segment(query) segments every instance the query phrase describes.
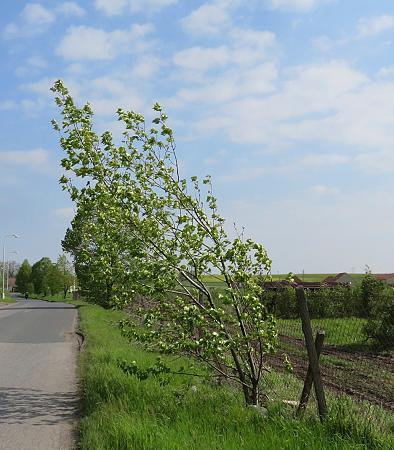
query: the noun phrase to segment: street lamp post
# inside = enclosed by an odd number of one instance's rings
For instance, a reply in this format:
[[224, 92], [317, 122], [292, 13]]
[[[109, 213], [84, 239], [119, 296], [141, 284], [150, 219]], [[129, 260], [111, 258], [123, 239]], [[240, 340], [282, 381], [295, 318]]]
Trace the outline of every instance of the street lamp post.
[[8, 238], [18, 238], [20, 237], [16, 234], [11, 234], [9, 235], [5, 235], [3, 238], [3, 257], [2, 276], [2, 298], [4, 301], [5, 297], [5, 240]]

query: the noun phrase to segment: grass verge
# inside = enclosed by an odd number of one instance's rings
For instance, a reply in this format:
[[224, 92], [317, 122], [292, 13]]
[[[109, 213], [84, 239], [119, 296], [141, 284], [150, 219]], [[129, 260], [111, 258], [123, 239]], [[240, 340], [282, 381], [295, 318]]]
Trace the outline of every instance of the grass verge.
[[0, 303], [14, 303], [17, 301], [14, 298], [6, 296], [3, 300], [0, 296]]
[[59, 294], [43, 296], [42, 294], [29, 294], [29, 298], [32, 299], [43, 300], [51, 302], [60, 302], [71, 301], [72, 299], [72, 294], [68, 293], [65, 299], [63, 294]]
[[[164, 381], [154, 377], [141, 381], [134, 376], [126, 375], [118, 366], [118, 360], [136, 361], [139, 367], [148, 367], [154, 363], [157, 355], [143, 350], [137, 345], [131, 345], [121, 335], [116, 325], [123, 314], [79, 302], [80, 326], [86, 338], [86, 346], [80, 357], [79, 369], [83, 387], [82, 392], [83, 411], [80, 426], [80, 449], [113, 450], [117, 449], [162, 450], [259, 449], [357, 449], [391, 448], [390, 436], [377, 433], [357, 412], [350, 402], [340, 401], [332, 402], [331, 418], [323, 425], [311, 416], [301, 421], [294, 418], [292, 410], [286, 409], [279, 403], [272, 402], [266, 418], [254, 409], [244, 407], [241, 396], [232, 389], [221, 386], [215, 386], [199, 379], [173, 376]], [[191, 362], [167, 359], [167, 363], [175, 368]]]

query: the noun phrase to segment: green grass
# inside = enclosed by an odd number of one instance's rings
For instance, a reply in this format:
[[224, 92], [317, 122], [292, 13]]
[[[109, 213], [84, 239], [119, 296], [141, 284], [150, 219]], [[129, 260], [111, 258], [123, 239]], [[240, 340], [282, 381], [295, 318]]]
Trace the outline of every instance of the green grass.
[[[312, 326], [313, 330], [325, 330], [325, 344], [348, 346], [361, 345], [365, 344], [365, 337], [362, 330], [366, 319], [350, 317], [352, 318], [334, 318], [312, 319]], [[280, 333], [299, 338], [303, 338], [301, 323], [299, 319], [278, 319], [278, 328]]]
[[14, 303], [17, 301], [14, 298], [7, 296], [3, 299], [0, 297], [0, 302], [5, 303]]
[[[172, 376], [165, 385], [153, 377], [141, 382], [135, 377], [124, 374], [118, 367], [117, 360], [136, 361], [139, 366], [148, 366], [155, 362], [156, 355], [145, 351], [135, 344], [131, 345], [122, 337], [115, 323], [122, 317], [122, 313], [79, 302], [80, 326], [86, 338], [86, 346], [80, 357], [79, 371], [82, 382], [82, 419], [80, 423], [80, 449], [99, 450], [133, 449], [144, 450], [169, 449], [190, 450], [231, 449], [358, 449], [391, 448], [387, 436], [380, 436], [355, 412], [351, 415], [348, 408], [341, 409], [341, 403], [335, 403], [329, 420], [323, 425], [309, 415], [304, 421], [294, 419], [291, 412], [273, 401], [268, 417], [264, 418], [251, 408], [245, 408], [240, 394], [233, 389], [215, 386], [197, 379]], [[279, 391], [283, 388], [283, 395], [289, 395], [288, 387], [292, 383], [294, 387], [294, 395], [297, 399], [301, 388], [300, 381], [291, 375], [276, 374], [272, 373], [270, 383], [276, 393], [276, 400], [281, 397]], [[175, 368], [189, 361], [167, 361]]]
[[[330, 276], [334, 276], [337, 274], [327, 273], [323, 274], [293, 274], [302, 280], [308, 282], [318, 282], [323, 281], [326, 277]], [[214, 286], [218, 285], [219, 286], [224, 285], [224, 279], [222, 275], [215, 275], [207, 275], [203, 276], [203, 280], [209, 284]], [[365, 274], [349, 274], [353, 280], [353, 284], [360, 284]], [[272, 274], [272, 279], [275, 281], [287, 279], [288, 274]]]
[[44, 297], [43, 294], [29, 294], [29, 298], [33, 299], [44, 300], [52, 302], [61, 302], [68, 301], [72, 300], [72, 295], [73, 294], [69, 293], [66, 295], [66, 299], [64, 299], [64, 295], [62, 294], [48, 295]]

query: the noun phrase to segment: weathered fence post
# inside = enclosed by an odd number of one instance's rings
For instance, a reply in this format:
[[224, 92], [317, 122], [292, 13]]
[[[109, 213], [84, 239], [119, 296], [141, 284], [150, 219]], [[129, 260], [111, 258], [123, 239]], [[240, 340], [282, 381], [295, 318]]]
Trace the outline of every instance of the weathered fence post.
[[321, 376], [317, 354], [313, 338], [311, 323], [304, 290], [302, 286], [298, 286], [296, 289], [296, 294], [298, 302], [302, 323], [302, 329], [304, 334], [312, 375], [319, 412], [320, 420], [323, 421], [327, 415], [327, 407]]
[[[302, 415], [308, 403], [309, 397], [313, 382], [313, 378], [311, 365], [309, 364], [306, 376], [302, 393], [300, 399], [299, 405], [297, 411], [297, 415]], [[325, 336], [324, 331], [317, 331], [315, 341], [315, 347], [318, 360], [319, 359]]]

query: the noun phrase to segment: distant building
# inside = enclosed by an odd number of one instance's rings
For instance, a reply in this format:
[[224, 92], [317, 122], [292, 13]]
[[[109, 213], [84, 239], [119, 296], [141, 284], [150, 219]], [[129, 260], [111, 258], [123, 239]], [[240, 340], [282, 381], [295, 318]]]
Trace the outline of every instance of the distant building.
[[[267, 281], [262, 283], [262, 287], [266, 290], [279, 290], [288, 287], [294, 287], [301, 286], [306, 289], [311, 291], [323, 289], [332, 289], [341, 286], [350, 286], [352, 283], [352, 278], [349, 274], [345, 273], [339, 273], [334, 276], [330, 276], [321, 281], [304, 281], [300, 278], [294, 275], [292, 282], [284, 280], [280, 281]], [[394, 277], [393, 279], [393, 285], [394, 283]]]
[[340, 273], [336, 274], [338, 275], [326, 277], [322, 282], [328, 285], [333, 285], [333, 286], [337, 285], [341, 285], [348, 286], [352, 284], [352, 277], [348, 274], [344, 272]]
[[316, 281], [310, 282], [312, 281], [303, 281], [299, 280], [296, 284], [296, 286], [301, 286], [305, 289], [312, 291], [329, 288], [333, 288], [334, 287], [338, 285], [336, 284], [334, 285], [330, 284], [326, 284], [322, 282]]
[[394, 273], [390, 273], [392, 274], [374, 274], [373, 276], [377, 279], [389, 285], [394, 286]]
[[262, 287], [267, 291], [275, 291], [283, 289], [290, 287], [294, 287], [297, 285], [296, 284], [286, 280], [283, 280], [279, 281], [265, 281], [262, 283]]

